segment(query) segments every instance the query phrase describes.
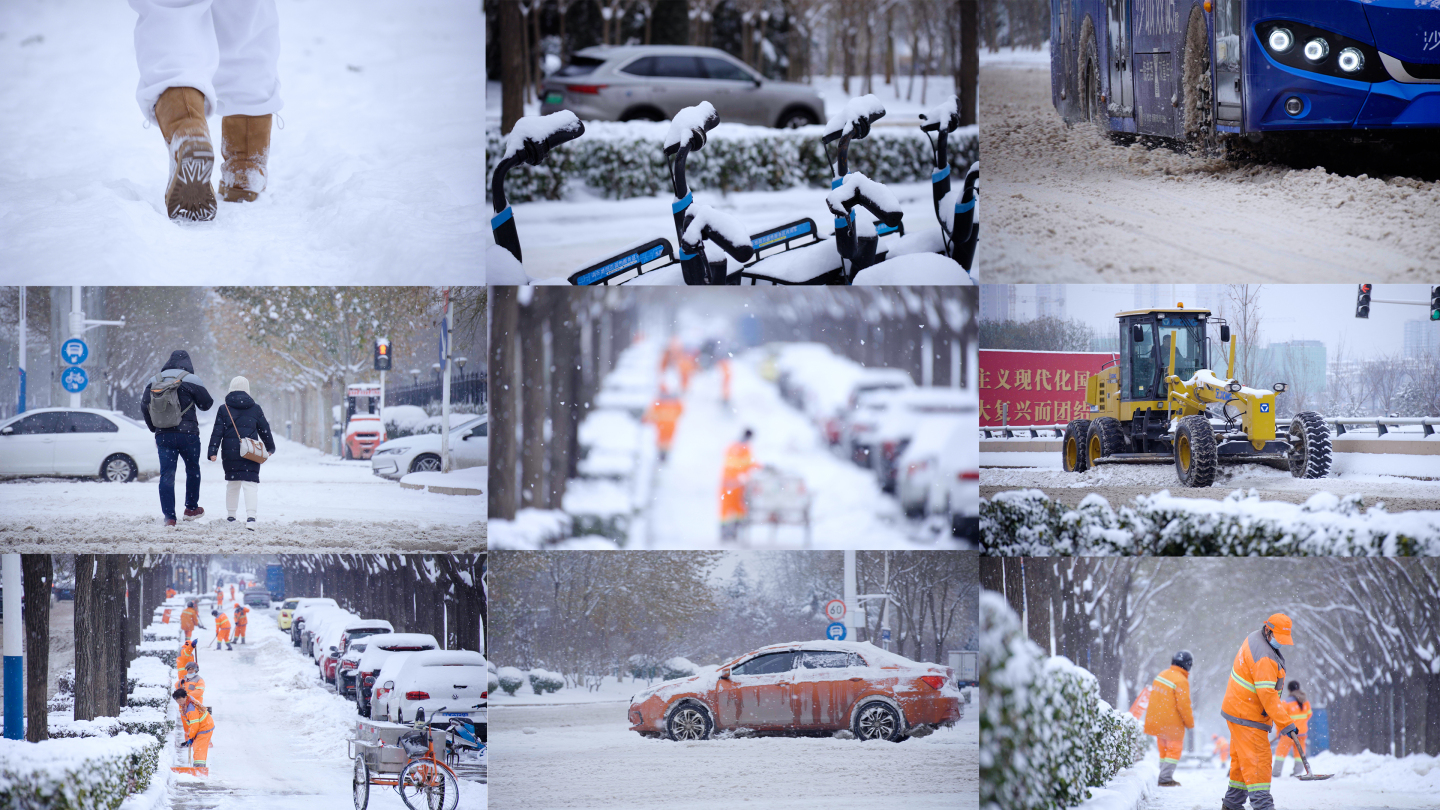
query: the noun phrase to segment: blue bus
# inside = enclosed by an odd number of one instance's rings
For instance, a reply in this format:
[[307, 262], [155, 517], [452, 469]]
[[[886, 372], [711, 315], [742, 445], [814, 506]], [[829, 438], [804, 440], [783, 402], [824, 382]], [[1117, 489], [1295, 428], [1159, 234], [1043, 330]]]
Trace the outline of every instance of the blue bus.
[[1154, 136], [1203, 143], [1223, 137], [1284, 131], [1421, 129], [1440, 127], [1440, 0], [1051, 0], [1052, 101], [1066, 122], [1091, 122], [1103, 132]]

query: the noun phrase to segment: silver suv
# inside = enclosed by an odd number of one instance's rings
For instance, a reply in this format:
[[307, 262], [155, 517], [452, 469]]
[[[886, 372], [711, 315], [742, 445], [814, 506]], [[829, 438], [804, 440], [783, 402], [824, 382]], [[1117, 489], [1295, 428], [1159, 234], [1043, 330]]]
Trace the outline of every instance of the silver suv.
[[642, 46], [590, 47], [573, 54], [571, 61], [545, 81], [541, 114], [568, 109], [584, 120], [669, 120], [683, 108], [707, 101], [713, 104], [722, 122], [791, 128], [823, 122], [825, 105], [816, 90], [806, 85], [765, 79], [726, 52], [704, 46]]

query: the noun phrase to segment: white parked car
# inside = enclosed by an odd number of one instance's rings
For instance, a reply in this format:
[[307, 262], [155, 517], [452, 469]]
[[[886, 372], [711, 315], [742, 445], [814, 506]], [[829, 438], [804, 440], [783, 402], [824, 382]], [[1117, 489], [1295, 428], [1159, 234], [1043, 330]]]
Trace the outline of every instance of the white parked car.
[[379, 672], [386, 660], [394, 654], [438, 649], [438, 642], [432, 635], [419, 633], [390, 633], [366, 637], [367, 646], [358, 663], [356, 676], [358, 684], [355, 694], [358, 712], [363, 716], [376, 716], [372, 713], [371, 694]]
[[904, 449], [896, 460], [896, 494], [907, 516], [918, 517], [927, 514], [931, 492], [939, 473], [941, 453], [950, 438], [965, 420], [954, 418], [930, 418], [920, 420]]
[[[439, 471], [441, 466], [440, 434], [428, 433], [392, 439], [376, 447], [371, 460], [373, 474], [397, 480], [410, 472]], [[474, 416], [451, 416], [460, 424], [452, 426], [449, 436], [449, 445], [453, 469], [488, 465], [488, 452], [487, 415]]]
[[117, 412], [95, 409], [44, 408], [27, 411], [0, 422], [0, 475], [37, 476], [96, 477], [103, 481], [128, 482], [140, 477], [159, 475], [159, 460], [153, 434], [143, 424]]
[[337, 647], [346, 626], [360, 619], [358, 615], [341, 608], [336, 608], [318, 614], [313, 621], [307, 622], [306, 634], [309, 638], [308, 645], [302, 649], [318, 666], [324, 656], [328, 655], [332, 647]]
[[339, 639], [338, 648], [331, 653], [337, 660], [332, 672], [327, 664], [321, 668], [326, 670], [326, 679], [336, 684], [337, 695], [348, 696], [354, 684], [354, 673], [364, 646], [356, 650], [356, 645], [363, 645], [366, 638], [377, 635], [393, 633], [393, 625], [387, 620], [363, 619], [351, 623], [346, 626]]
[[290, 628], [292, 644], [297, 647], [301, 647], [304, 639], [304, 631], [307, 614], [313, 614], [318, 608], [338, 608], [338, 604], [333, 598], [301, 598], [292, 612]]
[[979, 542], [979, 503], [980, 499], [978, 438], [979, 432], [979, 410], [964, 415], [961, 423], [947, 439], [938, 456], [937, 474], [932, 480], [927, 501], [927, 511], [931, 514], [949, 514], [954, 536]]
[[378, 702], [372, 710], [372, 717], [377, 712], [391, 722], [413, 721], [419, 711], [423, 710], [427, 719], [438, 719], [444, 717], [468, 717], [477, 723], [482, 722], [488, 678], [486, 662], [481, 653], [462, 650], [435, 650], [413, 653], [405, 660], [394, 677], [379, 684], [386, 692], [382, 702]]
[[373, 720], [376, 712], [376, 707], [387, 706], [388, 702], [387, 695], [392, 691], [383, 684], [393, 684], [404, 662], [419, 651], [397, 651], [392, 653], [384, 660], [375, 676], [375, 681], [371, 689], [370, 711]]
[[[947, 387], [919, 387], [895, 392], [885, 400], [889, 406], [879, 414], [874, 427], [862, 443], [866, 449], [865, 455], [884, 492], [894, 492], [897, 484], [899, 456], [906, 451], [913, 435], [924, 422], [937, 420], [948, 422], [952, 429], [965, 413], [977, 411], [978, 404], [974, 396], [960, 389]], [[943, 442], [943, 435], [937, 442], [937, 446]]]

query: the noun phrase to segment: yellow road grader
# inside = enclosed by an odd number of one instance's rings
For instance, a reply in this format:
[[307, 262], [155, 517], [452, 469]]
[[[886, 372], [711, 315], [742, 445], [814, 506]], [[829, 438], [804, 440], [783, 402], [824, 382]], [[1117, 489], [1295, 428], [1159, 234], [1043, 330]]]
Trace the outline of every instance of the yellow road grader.
[[[1086, 397], [1090, 418], [1071, 421], [1065, 429], [1062, 449], [1064, 470], [1078, 473], [1101, 464], [1174, 463], [1180, 483], [1193, 488], [1212, 485], [1219, 464], [1257, 463], [1288, 470], [1297, 478], [1325, 478], [1332, 462], [1329, 430], [1321, 415], [1310, 411], [1296, 413], [1284, 438], [1276, 435], [1276, 396], [1287, 389], [1287, 383], [1275, 383], [1270, 390], [1251, 388], [1234, 379], [1236, 342], [1232, 340], [1228, 323], [1203, 309], [1186, 309], [1182, 303], [1173, 308], [1148, 309], [1117, 313], [1121, 348], [1116, 357], [1087, 380]], [[1224, 379], [1211, 370], [1207, 326], [1217, 325], [1220, 344], [1229, 344], [1229, 366]]]

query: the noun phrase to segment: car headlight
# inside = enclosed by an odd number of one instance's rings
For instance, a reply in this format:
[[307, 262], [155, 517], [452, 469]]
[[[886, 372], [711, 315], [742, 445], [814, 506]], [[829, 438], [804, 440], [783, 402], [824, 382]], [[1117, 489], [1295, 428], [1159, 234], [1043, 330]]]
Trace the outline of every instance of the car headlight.
[[1268, 39], [1268, 43], [1271, 50], [1277, 53], [1283, 53], [1288, 52], [1293, 45], [1294, 37], [1289, 29], [1282, 27], [1276, 27], [1270, 33]]
[[1339, 66], [1341, 70], [1347, 73], [1356, 73], [1360, 71], [1364, 68], [1365, 61], [1363, 53], [1357, 48], [1353, 47], [1347, 47], [1341, 51], [1338, 61]]
[[1320, 62], [1328, 55], [1330, 50], [1328, 42], [1322, 38], [1315, 38], [1306, 43], [1304, 50], [1305, 57], [1312, 62]]
[[400, 454], [404, 452], [404, 448], [396, 447], [389, 448], [377, 449], [374, 454], [375, 456], [395, 454]]

